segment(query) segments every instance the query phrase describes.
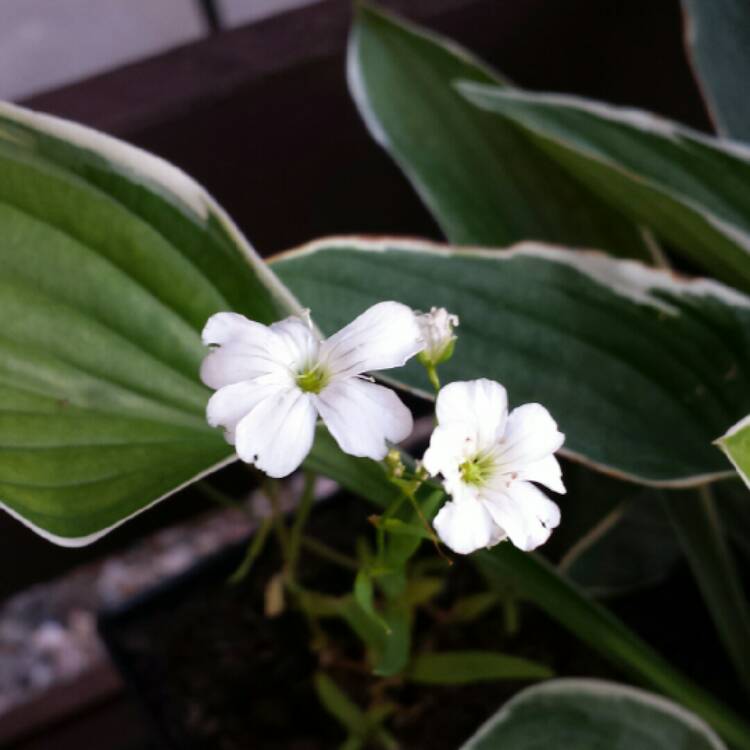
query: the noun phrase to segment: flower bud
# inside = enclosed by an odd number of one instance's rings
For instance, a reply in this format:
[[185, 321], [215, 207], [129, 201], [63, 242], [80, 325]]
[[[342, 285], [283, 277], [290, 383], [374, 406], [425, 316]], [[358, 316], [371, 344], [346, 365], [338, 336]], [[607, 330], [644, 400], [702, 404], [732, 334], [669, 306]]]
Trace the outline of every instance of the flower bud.
[[453, 353], [456, 337], [453, 333], [453, 329], [459, 325], [459, 319], [457, 315], [451, 314], [444, 308], [432, 307], [429, 313], [417, 313], [416, 318], [424, 344], [424, 348], [418, 355], [419, 361], [426, 367], [434, 367], [450, 359]]

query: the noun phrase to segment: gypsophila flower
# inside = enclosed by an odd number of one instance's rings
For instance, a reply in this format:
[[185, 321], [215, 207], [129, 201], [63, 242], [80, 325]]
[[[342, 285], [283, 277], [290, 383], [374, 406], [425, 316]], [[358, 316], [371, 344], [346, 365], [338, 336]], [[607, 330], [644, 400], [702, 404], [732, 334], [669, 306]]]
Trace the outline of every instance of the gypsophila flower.
[[412, 415], [393, 391], [361, 377], [366, 372], [401, 366], [422, 348], [420, 333], [411, 310], [398, 302], [382, 302], [372, 307], [331, 337], [322, 341], [314, 331], [310, 319], [293, 316], [267, 327], [235, 313], [219, 313], [209, 319], [203, 331], [204, 344], [217, 346], [204, 360], [200, 374], [204, 383], [217, 391], [208, 402], [207, 419], [212, 426], [223, 426], [227, 440], [235, 445], [238, 456], [273, 477], [284, 477], [298, 467], [311, 449], [318, 414], [342, 450], [352, 455], [380, 460], [387, 456], [389, 441], [396, 443], [408, 437], [413, 427]]
[[425, 347], [418, 355], [420, 362], [427, 367], [436, 366], [446, 361], [452, 356], [456, 339], [452, 330], [460, 324], [458, 316], [451, 314], [444, 308], [432, 307], [429, 313], [415, 313]]
[[493, 545], [507, 538], [520, 549], [532, 550], [545, 542], [560, 520], [559, 507], [531, 482], [537, 482], [558, 493], [565, 493], [560, 466], [553, 454], [563, 445], [564, 437], [547, 410], [539, 404], [529, 403], [518, 407], [508, 414], [506, 389], [497, 382], [481, 379], [473, 381], [451, 383], [439, 391], [436, 408], [438, 422], [423, 460], [424, 466], [431, 475], [442, 475], [445, 489], [452, 499], [443, 506], [434, 521], [434, 526], [442, 541], [455, 552], [465, 554]]

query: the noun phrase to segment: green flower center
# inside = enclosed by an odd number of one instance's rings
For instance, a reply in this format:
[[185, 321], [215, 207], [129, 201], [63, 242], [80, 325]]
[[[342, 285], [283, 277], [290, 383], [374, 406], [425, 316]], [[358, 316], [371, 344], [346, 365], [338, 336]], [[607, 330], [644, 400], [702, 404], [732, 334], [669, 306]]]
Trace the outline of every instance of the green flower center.
[[296, 384], [302, 391], [317, 394], [323, 390], [330, 380], [329, 375], [325, 370], [318, 365], [312, 368], [299, 373], [296, 378]]
[[495, 463], [491, 456], [480, 454], [471, 459], [467, 460], [459, 466], [462, 481], [467, 484], [475, 486], [481, 486], [485, 484], [495, 469]]

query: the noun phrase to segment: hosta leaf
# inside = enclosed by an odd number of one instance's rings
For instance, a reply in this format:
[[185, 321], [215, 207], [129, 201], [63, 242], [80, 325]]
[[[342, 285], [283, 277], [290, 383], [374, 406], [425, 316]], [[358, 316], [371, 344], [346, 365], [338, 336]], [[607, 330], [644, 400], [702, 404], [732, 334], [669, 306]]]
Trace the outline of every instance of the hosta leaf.
[[750, 99], [747, 95], [747, 77], [750, 72], [750, 5], [744, 0], [682, 0], [686, 16], [686, 33], [688, 49], [709, 109], [722, 135], [739, 140], [750, 141]]
[[619, 255], [648, 255], [638, 228], [601, 200], [596, 193], [571, 177], [520, 129], [477, 110], [460, 97], [451, 84], [458, 78], [500, 86], [506, 82], [455, 44], [366, 5], [359, 6], [349, 42], [348, 75], [351, 93], [373, 137], [386, 149], [404, 171], [450, 241], [496, 246], [526, 239], [547, 240], [608, 250]]
[[588, 679], [559, 679], [528, 688], [515, 696], [482, 726], [475, 735], [462, 746], [462, 750], [566, 750], [571, 747], [577, 750], [688, 750], [725, 750], [725, 746], [714, 732], [698, 717], [676, 704], [650, 693], [615, 683]]
[[[612, 596], [655, 585], [664, 581], [681, 557], [681, 548], [660, 502], [660, 491], [650, 489], [618, 505], [572, 547], [561, 562], [561, 571], [594, 596]], [[678, 496], [676, 502], [686, 499]], [[566, 498], [566, 511], [569, 505]], [[590, 497], [589, 502], [596, 500]]]
[[177, 488], [232, 459], [232, 448], [205, 423], [204, 410], [209, 391], [198, 381], [198, 368], [205, 351], [198, 334], [210, 314], [231, 308], [268, 323], [294, 308], [294, 302], [207, 193], [178, 169], [133, 147], [80, 126], [4, 104], [0, 108], [0, 318], [0, 498], [3, 508], [48, 538], [65, 545], [85, 544]]
[[568, 171], [633, 220], [650, 227], [658, 237], [712, 275], [745, 290], [750, 290], [750, 161], [750, 148], [706, 136], [649, 113], [613, 107], [569, 96], [524, 93], [473, 82], [463, 82], [456, 85], [466, 98], [483, 111], [496, 113], [499, 122], [512, 122], [537, 137], [540, 145]]
[[750, 416], [746, 416], [729, 429], [723, 436], [716, 441], [717, 444], [731, 462], [746, 485], [750, 488]]
[[[710, 443], [727, 425], [750, 410], [750, 299], [710, 280], [682, 281], [637, 263], [529, 243], [504, 252], [461, 249], [399, 239], [338, 238], [319, 241], [277, 258], [272, 267], [314, 314], [323, 331], [331, 332], [376, 301], [389, 297], [423, 310], [439, 304], [461, 316], [456, 353], [440, 370], [444, 382], [482, 377], [494, 378], [508, 387], [512, 405], [538, 400], [549, 408], [567, 436], [566, 453], [606, 471], [650, 484], [690, 485], [728, 474], [726, 462]], [[425, 392], [427, 379], [417, 363], [395, 373], [400, 383]]]

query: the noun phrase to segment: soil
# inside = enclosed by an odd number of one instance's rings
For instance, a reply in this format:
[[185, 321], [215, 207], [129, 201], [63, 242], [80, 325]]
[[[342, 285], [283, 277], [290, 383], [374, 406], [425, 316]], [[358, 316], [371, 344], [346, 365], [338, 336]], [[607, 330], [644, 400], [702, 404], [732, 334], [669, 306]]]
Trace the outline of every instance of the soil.
[[[185, 750], [319, 750], [337, 747], [345, 737], [339, 725], [320, 706], [311, 683], [320, 658], [308, 649], [309, 631], [301, 615], [290, 611], [272, 619], [262, 616], [265, 582], [280, 568], [273, 546], [260, 558], [249, 577], [239, 586], [226, 583], [244, 554], [245, 545], [236, 545], [125, 609], [103, 616], [100, 626], [110, 650], [153, 722], [160, 746]], [[440, 624], [434, 613], [418, 615], [413, 642], [416, 649], [490, 649], [526, 657], [549, 666], [559, 675], [585, 675], [621, 680], [623, 676], [536, 610], [523, 607], [519, 634], [506, 635], [502, 609], [494, 609], [470, 625]], [[394, 681], [385, 688], [385, 697], [401, 708], [389, 727], [404, 749], [455, 750], [524, 683], [500, 682], [457, 687], [421, 686]], [[678, 657], [704, 686], [731, 697], [735, 688], [717, 648], [713, 654], [710, 622], [691, 618], [690, 627], [680, 627], [680, 613], [699, 608], [688, 572], [683, 570], [663, 588], [621, 601], [617, 609], [636, 625], [649, 627], [648, 638], [669, 655]], [[337, 651], [323, 651], [326, 671], [361, 707], [370, 703], [376, 681], [364, 669], [361, 646], [343, 625], [330, 630]], [[344, 551], [351, 552], [357, 534], [367, 534], [362, 502], [338, 498], [315, 510], [309, 524], [309, 533]], [[334, 595], [351, 590], [352, 574], [305, 554], [301, 566], [301, 582]], [[460, 560], [450, 569], [446, 591], [435, 603], [436, 612], [446, 611], [455, 596], [482, 589], [482, 582], [469, 561]], [[701, 643], [702, 663], [691, 661], [694, 643]]]

